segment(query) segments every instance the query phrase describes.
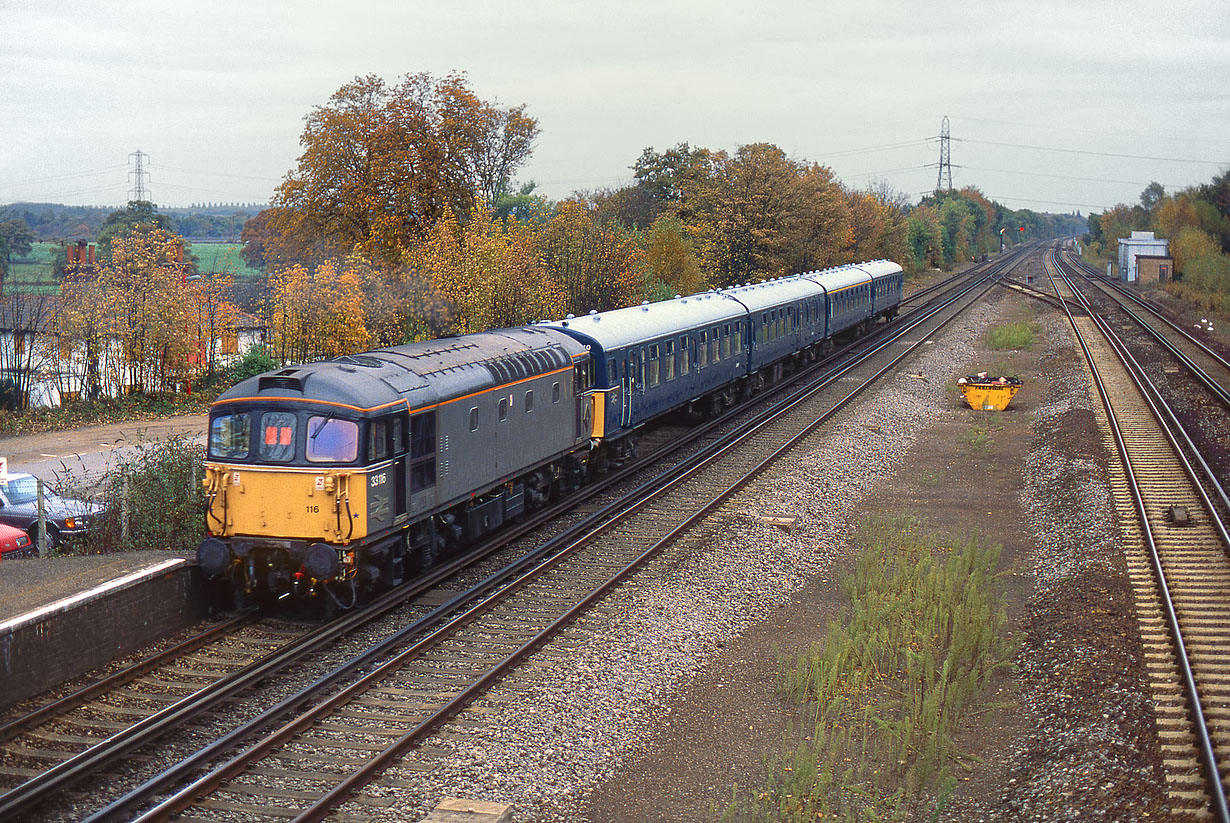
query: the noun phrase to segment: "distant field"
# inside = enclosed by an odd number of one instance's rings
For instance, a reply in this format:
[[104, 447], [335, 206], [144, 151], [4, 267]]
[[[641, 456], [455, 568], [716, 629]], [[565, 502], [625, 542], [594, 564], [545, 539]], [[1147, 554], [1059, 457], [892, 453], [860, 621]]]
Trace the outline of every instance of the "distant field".
[[[199, 242], [191, 244], [190, 251], [197, 259], [201, 274], [230, 273], [238, 280], [261, 280], [264, 276], [262, 271], [249, 267], [240, 254], [241, 243], [215, 243]], [[31, 253], [22, 259], [15, 258], [10, 268], [9, 284], [47, 283], [52, 280], [53, 258], [60, 253], [60, 243], [39, 242], [34, 244]]]
[[250, 268], [240, 253], [242, 243], [211, 243], [199, 242], [191, 244], [191, 251], [197, 258], [200, 271], [204, 274], [219, 273], [229, 273], [234, 275], [237, 280], [262, 279], [265, 274], [259, 269]]

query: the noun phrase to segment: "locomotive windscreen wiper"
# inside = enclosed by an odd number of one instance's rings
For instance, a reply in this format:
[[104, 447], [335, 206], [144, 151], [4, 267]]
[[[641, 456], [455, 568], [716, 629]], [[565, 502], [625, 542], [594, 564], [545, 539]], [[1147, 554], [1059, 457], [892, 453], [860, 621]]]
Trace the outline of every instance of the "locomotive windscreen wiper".
[[316, 426], [314, 431], [310, 435], [310, 440], [314, 441], [328, 423], [336, 417], [336, 412], [331, 411], [326, 417], [322, 419], [320, 423]]

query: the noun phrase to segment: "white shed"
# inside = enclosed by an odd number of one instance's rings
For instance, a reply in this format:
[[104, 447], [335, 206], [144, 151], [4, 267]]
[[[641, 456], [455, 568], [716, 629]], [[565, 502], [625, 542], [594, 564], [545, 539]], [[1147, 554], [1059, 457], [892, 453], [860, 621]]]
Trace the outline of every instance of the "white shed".
[[1133, 231], [1130, 238], [1119, 238], [1118, 243], [1118, 276], [1121, 281], [1128, 282], [1134, 282], [1138, 280], [1137, 256], [1162, 257], [1169, 257], [1169, 240], [1156, 238], [1152, 231]]

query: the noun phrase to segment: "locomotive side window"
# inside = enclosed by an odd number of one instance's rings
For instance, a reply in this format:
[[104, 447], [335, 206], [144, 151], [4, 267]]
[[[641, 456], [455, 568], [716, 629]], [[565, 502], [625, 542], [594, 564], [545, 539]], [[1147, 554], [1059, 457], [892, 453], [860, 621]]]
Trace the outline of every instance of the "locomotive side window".
[[[411, 493], [435, 485], [436, 420], [437, 414], [433, 411], [417, 415], [411, 418]], [[472, 408], [471, 413], [473, 425], [477, 428], [477, 408]]]
[[505, 421], [507, 419], [508, 411], [508, 398], [502, 398], [499, 400], [498, 411], [498, 417], [501, 422]]
[[311, 416], [308, 421], [308, 438], [306, 450], [306, 457], [309, 462], [352, 462], [358, 457], [359, 429], [357, 422], [326, 416]]
[[552, 403], [558, 403], [561, 399], [561, 384], [558, 382], [554, 382], [552, 388]]
[[225, 459], [242, 459], [248, 456], [250, 445], [250, 416], [247, 412], [215, 417], [211, 423], [209, 453], [211, 457]]
[[472, 407], [469, 412], [469, 427], [471, 432], [474, 432], [478, 430], [479, 423], [478, 416], [478, 407]]
[[436, 412], [430, 412], [414, 416], [411, 420], [411, 459], [417, 459], [427, 456], [434, 456], [436, 449]]
[[530, 390], [525, 393], [525, 411], [527, 414], [532, 412], [534, 407], [534, 392]]
[[261, 436], [258, 449], [260, 459], [275, 462], [289, 462], [295, 457], [295, 438], [296, 416], [291, 412], [268, 412], [262, 415], [260, 424]]

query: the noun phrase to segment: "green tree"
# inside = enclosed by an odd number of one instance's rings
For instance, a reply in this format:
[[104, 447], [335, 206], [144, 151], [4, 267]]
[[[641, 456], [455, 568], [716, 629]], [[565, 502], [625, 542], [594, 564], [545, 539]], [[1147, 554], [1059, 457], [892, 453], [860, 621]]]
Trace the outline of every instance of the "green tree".
[[128, 238], [133, 235], [146, 235], [156, 232], [173, 233], [170, 218], [166, 215], [159, 213], [153, 203], [146, 201], [130, 201], [125, 208], [110, 213], [104, 220], [97, 234], [97, 245], [100, 261], [110, 261], [112, 254], [112, 246], [115, 238]]
[[0, 222], [0, 260], [4, 265], [0, 274], [6, 274], [14, 256], [25, 256], [31, 252], [35, 239], [35, 235], [23, 218], [18, 217]]

